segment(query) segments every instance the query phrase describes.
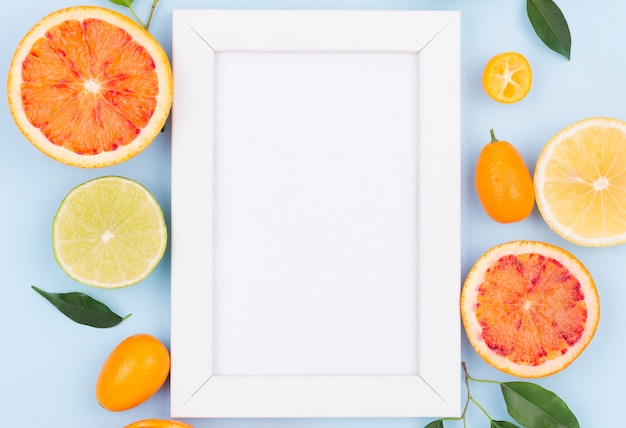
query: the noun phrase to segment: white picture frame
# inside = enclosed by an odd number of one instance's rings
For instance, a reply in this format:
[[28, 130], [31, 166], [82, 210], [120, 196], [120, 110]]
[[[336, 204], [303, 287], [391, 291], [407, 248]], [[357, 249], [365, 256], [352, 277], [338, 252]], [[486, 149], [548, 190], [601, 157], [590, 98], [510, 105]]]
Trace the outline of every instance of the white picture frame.
[[[459, 416], [461, 410], [460, 319], [458, 305], [460, 282], [460, 13], [456, 11], [387, 10], [173, 10], [172, 56], [175, 90], [172, 116], [171, 247], [171, 416], [180, 418], [417, 417]], [[383, 53], [415, 56], [416, 116], [406, 129], [415, 129], [416, 173], [414, 211], [415, 231], [415, 288], [405, 300], [415, 300], [414, 345], [415, 369], [412, 373], [389, 371], [347, 373], [315, 372], [281, 374], [248, 372], [220, 374], [216, 369], [216, 337], [220, 295], [215, 288], [216, 267], [215, 240], [216, 191], [220, 192], [215, 176], [223, 150], [215, 150], [222, 126], [215, 127], [220, 108], [215, 96], [221, 82], [215, 77], [220, 53], [237, 53], [237, 60], [249, 54], [307, 53], [312, 52], [346, 55], [353, 53]], [[377, 316], [392, 317], [392, 309], [383, 308]]]

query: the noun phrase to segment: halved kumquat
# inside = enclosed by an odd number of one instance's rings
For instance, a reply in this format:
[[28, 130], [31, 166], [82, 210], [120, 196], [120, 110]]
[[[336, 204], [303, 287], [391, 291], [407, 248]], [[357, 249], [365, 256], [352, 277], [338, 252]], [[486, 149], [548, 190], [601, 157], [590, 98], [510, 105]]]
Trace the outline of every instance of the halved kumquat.
[[488, 61], [483, 71], [482, 82], [484, 88], [487, 94], [493, 99], [502, 103], [514, 103], [519, 101], [526, 97], [530, 90], [532, 85], [532, 69], [527, 59], [521, 54], [517, 52], [505, 52], [494, 56]]

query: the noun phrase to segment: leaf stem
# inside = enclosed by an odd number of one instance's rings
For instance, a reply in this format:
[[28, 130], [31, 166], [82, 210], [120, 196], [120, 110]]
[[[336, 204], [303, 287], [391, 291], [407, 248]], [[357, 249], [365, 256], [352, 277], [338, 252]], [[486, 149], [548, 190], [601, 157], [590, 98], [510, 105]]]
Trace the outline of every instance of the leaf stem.
[[466, 381], [466, 385], [469, 390], [469, 386], [468, 381], [470, 381], [482, 383], [490, 383], [500, 385], [502, 384], [502, 382], [494, 380], [483, 379], [473, 378], [469, 373], [466, 366], [465, 362], [462, 362], [462, 366], [464, 371]]
[[136, 13], [132, 7], [132, 6], [129, 5], [128, 8], [130, 12], [134, 18], [140, 25], [147, 29], [146, 26], [143, 21]]
[[483, 413], [490, 421], [494, 420], [492, 418], [483, 406], [472, 397], [470, 397], [470, 401], [483, 412]]
[[462, 366], [464, 373], [467, 395], [466, 401], [462, 415], [462, 418], [464, 422], [464, 428], [466, 423], [466, 417], [468, 408], [470, 402], [480, 409], [485, 416], [491, 421], [493, 420], [492, 418], [483, 406], [476, 400], [473, 397], [470, 390], [470, 381], [485, 383], [501, 384], [501, 382], [489, 380], [477, 379], [473, 378], [469, 373], [465, 362], [462, 362]]
[[156, 6], [159, 0], [153, 0], [148, 19], [144, 27], [147, 30], [149, 30], [150, 25], [156, 8]]
[[471, 377], [469, 377], [470, 380], [474, 382], [483, 383], [489, 383], [499, 385], [503, 384], [502, 383], [502, 382], [494, 380], [483, 379], [479, 379]]

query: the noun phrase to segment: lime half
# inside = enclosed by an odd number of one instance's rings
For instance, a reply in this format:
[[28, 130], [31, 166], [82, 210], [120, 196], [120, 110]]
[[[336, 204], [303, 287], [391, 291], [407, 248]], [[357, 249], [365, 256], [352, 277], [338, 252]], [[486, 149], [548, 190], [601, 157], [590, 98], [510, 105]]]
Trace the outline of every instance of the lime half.
[[53, 221], [52, 239], [54, 255], [61, 268], [74, 280], [90, 286], [106, 288], [117, 288], [135, 284], [146, 278], [160, 262], [167, 244], [167, 230], [162, 210], [155, 198], [144, 186], [130, 179], [117, 176], [105, 176], [84, 183], [72, 189], [62, 201]]

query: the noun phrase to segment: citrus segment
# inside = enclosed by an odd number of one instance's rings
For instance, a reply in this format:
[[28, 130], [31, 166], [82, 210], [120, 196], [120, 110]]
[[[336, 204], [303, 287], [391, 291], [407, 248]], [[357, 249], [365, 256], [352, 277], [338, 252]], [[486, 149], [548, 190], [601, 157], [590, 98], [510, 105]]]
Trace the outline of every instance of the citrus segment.
[[147, 334], [137, 334], [127, 338], [117, 345], [104, 362], [97, 379], [95, 393], [99, 404], [106, 409], [112, 411], [122, 411], [135, 407], [149, 399], [159, 390], [166, 380], [170, 370], [170, 355], [166, 347], [156, 338]]
[[626, 122], [615, 119], [596, 117], [577, 122], [563, 129], [550, 139], [540, 154], [536, 165], [534, 181], [538, 208], [546, 222], [556, 233], [573, 243], [586, 246], [607, 246], [620, 244], [626, 242]]
[[522, 54], [515, 52], [506, 52], [493, 56], [487, 63], [483, 72], [482, 80], [483, 86], [487, 94], [493, 99], [499, 102], [506, 103], [513, 103], [522, 100], [528, 93], [532, 85], [532, 71], [529, 62]]
[[543, 242], [525, 241], [512, 241], [492, 248], [482, 255], [470, 271], [464, 283], [461, 298], [461, 315], [468, 339], [475, 350], [484, 360], [499, 370], [519, 377], [536, 378], [556, 373], [571, 364], [589, 344], [596, 330], [600, 313], [599, 299], [593, 279], [582, 263], [571, 254], [560, 248]]
[[30, 30], [17, 47], [10, 68], [7, 87], [10, 110], [17, 125], [27, 139], [43, 152], [60, 162], [79, 167], [102, 167], [125, 161], [143, 150], [156, 138], [168, 117], [172, 99], [172, 73], [167, 55], [157, 41], [139, 25], [125, 16], [104, 8], [88, 6], [75, 6], [54, 12], [46, 16]]
[[97, 178], [82, 184], [71, 190], [61, 203], [54, 219], [52, 236], [54, 255], [61, 268], [72, 278], [83, 284], [106, 288], [117, 288], [137, 283], [149, 275], [163, 257], [167, 241], [167, 232], [163, 214], [158, 203], [145, 187], [135, 181], [122, 177], [109, 176]]

